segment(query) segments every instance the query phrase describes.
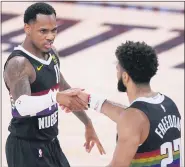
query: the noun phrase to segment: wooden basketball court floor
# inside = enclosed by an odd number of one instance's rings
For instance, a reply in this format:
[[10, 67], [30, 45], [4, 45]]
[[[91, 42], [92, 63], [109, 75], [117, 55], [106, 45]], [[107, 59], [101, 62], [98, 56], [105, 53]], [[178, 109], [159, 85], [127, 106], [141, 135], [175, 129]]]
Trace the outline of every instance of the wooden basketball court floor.
[[[81, 87], [92, 93], [103, 95], [109, 99], [123, 104], [128, 105], [128, 100], [125, 94], [119, 93], [116, 88], [117, 83], [115, 62], [116, 58], [114, 54], [116, 47], [122, 42], [127, 40], [144, 41], [155, 48], [158, 53], [160, 66], [157, 74], [152, 80], [151, 84], [154, 90], [165, 94], [172, 98], [176, 103], [181, 113], [182, 117], [181, 123], [182, 127], [182, 151], [184, 154], [184, 11], [182, 2], [122, 2], [82, 3], [71, 3], [49, 2], [56, 10], [60, 26], [58, 35], [55, 41], [55, 45], [61, 56], [61, 70], [65, 78], [72, 87]], [[105, 116], [88, 109], [87, 113], [92, 120], [97, 133], [106, 151], [106, 155], [101, 156], [95, 146], [91, 153], [86, 153], [83, 146], [84, 142], [84, 125], [72, 114], [66, 114], [61, 111], [59, 113], [59, 126], [60, 132], [58, 137], [60, 141], [62, 148], [72, 166], [79, 167], [98, 167], [107, 165], [111, 160], [116, 143], [116, 125]], [[2, 71], [4, 63], [14, 46], [20, 44], [24, 38], [23, 25], [23, 15], [24, 11], [32, 2], [2, 2]], [[2, 80], [2, 153], [3, 167], [7, 166], [5, 155], [5, 144], [7, 136], [9, 133], [7, 129], [11, 118], [9, 95]]]

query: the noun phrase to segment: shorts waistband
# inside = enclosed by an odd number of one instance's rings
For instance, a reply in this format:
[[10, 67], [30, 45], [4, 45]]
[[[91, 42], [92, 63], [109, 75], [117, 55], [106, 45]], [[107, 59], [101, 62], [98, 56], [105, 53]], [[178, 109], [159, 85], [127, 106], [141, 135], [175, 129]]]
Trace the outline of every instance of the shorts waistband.
[[35, 142], [48, 143], [53, 142], [58, 138], [56, 137], [55, 137], [51, 139], [45, 140], [38, 139], [34, 139], [30, 138], [32, 139], [28, 138], [19, 136], [13, 135], [15, 134], [11, 134], [8, 136], [13, 137], [20, 140], [24, 140], [30, 142]]

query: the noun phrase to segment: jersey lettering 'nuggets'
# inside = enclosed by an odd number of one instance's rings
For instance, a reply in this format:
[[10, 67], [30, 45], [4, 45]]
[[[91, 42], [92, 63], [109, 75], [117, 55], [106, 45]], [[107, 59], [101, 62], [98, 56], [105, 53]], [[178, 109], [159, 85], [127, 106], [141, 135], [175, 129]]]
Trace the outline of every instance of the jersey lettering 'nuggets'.
[[150, 131], [148, 137], [143, 144], [139, 146], [131, 165], [133, 167], [172, 167], [170, 166], [180, 167], [180, 152], [181, 130], [181, 117], [179, 112], [174, 102], [168, 97], [161, 94], [159, 94], [152, 98], [144, 98], [144, 97], [136, 99], [130, 106], [131, 107], [136, 108], [144, 112], [147, 116], [150, 122]]
[[58, 111], [55, 112], [49, 116], [44, 117], [40, 118], [38, 118], [39, 129], [43, 129], [48, 128], [55, 125], [58, 120]]
[[[58, 106], [57, 104], [53, 104], [50, 108], [46, 108], [46, 109], [40, 112], [35, 116], [31, 117], [25, 117], [19, 118], [20, 116], [14, 105], [14, 103], [13, 99], [10, 94], [11, 103], [12, 109], [12, 114], [13, 118], [12, 119], [9, 127], [9, 131], [14, 135], [23, 138], [27, 139], [42, 140], [48, 140], [52, 139], [58, 135]], [[58, 58], [52, 50], [51, 53], [50, 51], [48, 60], [42, 60], [28, 52], [23, 47], [19, 46], [18, 47], [14, 49], [14, 50], [7, 60], [7, 61], [16, 56], [22, 56], [28, 59], [29, 61], [32, 65], [35, 70], [36, 74], [36, 80], [30, 85], [31, 87], [31, 95], [34, 96], [38, 96], [47, 94], [49, 91], [54, 90], [58, 90], [59, 86], [60, 74], [60, 64]], [[35, 104], [30, 104], [30, 108], [33, 105]]]

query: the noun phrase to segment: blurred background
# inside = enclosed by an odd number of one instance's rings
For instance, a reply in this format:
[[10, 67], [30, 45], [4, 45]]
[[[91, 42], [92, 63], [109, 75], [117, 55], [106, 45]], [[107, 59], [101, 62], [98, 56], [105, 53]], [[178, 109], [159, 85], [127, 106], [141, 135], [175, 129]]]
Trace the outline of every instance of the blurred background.
[[[102, 95], [113, 101], [127, 105], [129, 104], [126, 95], [117, 91], [116, 64], [115, 50], [118, 45], [126, 40], [143, 41], [155, 48], [158, 54], [160, 66], [157, 74], [152, 80], [151, 84], [154, 90], [165, 94], [172, 98], [176, 103], [181, 113], [182, 118], [181, 122], [183, 139], [182, 140], [182, 151], [184, 155], [184, 2], [118, 2], [79, 2], [47, 2], [55, 8], [57, 15], [59, 28], [57, 37], [54, 44], [59, 51], [61, 64], [61, 71], [69, 84], [73, 87], [85, 88], [89, 92]], [[106, 117], [89, 109], [87, 113], [92, 120], [97, 133], [106, 151], [106, 155], [101, 156], [95, 146], [90, 154], [86, 152], [83, 146], [85, 141], [84, 134], [84, 125], [72, 114], [66, 114], [61, 111], [59, 115], [59, 126], [60, 132], [58, 136], [63, 150], [72, 166], [85, 167], [91, 166], [95, 167], [108, 165], [111, 160], [116, 143], [116, 125]], [[34, 2], [2, 2], [1, 20], [2, 24], [2, 70], [5, 61], [15, 46], [20, 45], [25, 36], [23, 29], [23, 15], [26, 8]], [[5, 155], [5, 144], [7, 136], [9, 133], [7, 129], [11, 118], [10, 106], [8, 93], [2, 79], [2, 95], [3, 99], [2, 104], [2, 153], [3, 167], [7, 166]]]

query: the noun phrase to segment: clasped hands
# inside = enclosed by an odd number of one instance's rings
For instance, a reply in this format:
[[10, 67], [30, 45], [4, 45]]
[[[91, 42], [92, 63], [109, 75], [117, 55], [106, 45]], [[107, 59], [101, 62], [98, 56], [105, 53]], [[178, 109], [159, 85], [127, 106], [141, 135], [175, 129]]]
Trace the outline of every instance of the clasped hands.
[[62, 91], [57, 93], [56, 98], [57, 101], [61, 107], [65, 112], [78, 111], [87, 110], [88, 108], [88, 102], [89, 94], [85, 93], [84, 90], [85, 89], [74, 88], [70, 88], [72, 89], [68, 89], [64, 91]]

